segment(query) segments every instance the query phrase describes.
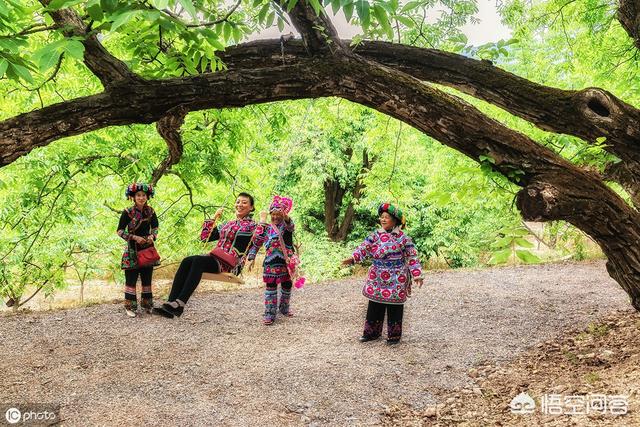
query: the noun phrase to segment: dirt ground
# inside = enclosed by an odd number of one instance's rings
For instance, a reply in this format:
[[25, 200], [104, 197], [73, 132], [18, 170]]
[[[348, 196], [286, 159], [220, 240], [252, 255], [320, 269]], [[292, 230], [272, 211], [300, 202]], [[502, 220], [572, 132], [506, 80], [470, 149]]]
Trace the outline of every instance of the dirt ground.
[[[388, 347], [383, 340], [363, 344], [358, 342], [367, 302], [360, 294], [360, 279], [309, 285], [293, 295], [294, 318], [280, 318], [270, 327], [261, 325], [262, 297], [260, 289], [195, 294], [181, 318], [172, 320], [149, 315], [128, 319], [117, 303], [74, 309], [0, 316], [0, 403], [45, 403], [59, 405], [63, 425], [292, 425], [600, 425], [632, 425], [638, 422], [638, 361], [640, 317], [631, 311], [625, 292], [607, 276], [603, 262], [594, 262], [428, 273], [424, 289], [416, 290], [406, 307], [402, 344]], [[543, 394], [584, 395], [590, 394], [628, 395], [629, 414], [592, 418], [576, 415], [512, 414], [508, 406], [512, 398], [524, 390], [538, 402]], [[5, 409], [0, 406], [0, 423]]]

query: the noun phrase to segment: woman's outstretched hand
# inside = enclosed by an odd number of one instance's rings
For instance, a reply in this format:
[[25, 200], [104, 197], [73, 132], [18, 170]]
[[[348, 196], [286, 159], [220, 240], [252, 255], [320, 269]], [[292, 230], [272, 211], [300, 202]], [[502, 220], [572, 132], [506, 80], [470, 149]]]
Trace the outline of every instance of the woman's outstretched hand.
[[222, 208], [218, 208], [215, 213], [213, 218], [214, 222], [217, 222], [220, 218], [222, 215], [224, 209]]
[[260, 214], [260, 221], [261, 223], [265, 223], [266, 222], [268, 213], [265, 211], [261, 211]]

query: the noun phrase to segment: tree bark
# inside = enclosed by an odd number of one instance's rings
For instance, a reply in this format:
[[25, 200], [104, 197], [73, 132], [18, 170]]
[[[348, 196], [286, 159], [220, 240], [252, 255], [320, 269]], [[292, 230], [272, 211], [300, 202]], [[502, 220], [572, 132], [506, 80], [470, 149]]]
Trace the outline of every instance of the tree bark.
[[368, 151], [365, 149], [362, 154], [362, 166], [355, 183], [351, 191], [352, 196], [346, 209], [335, 240], [338, 241], [346, 241], [349, 232], [352, 226], [355, 214], [355, 206], [360, 199], [365, 188], [364, 179], [364, 175], [372, 168], [372, 162], [369, 158]]
[[155, 186], [164, 173], [173, 165], [178, 163], [182, 157], [183, 149], [183, 144], [181, 136], [179, 132], [188, 111], [186, 107], [181, 105], [171, 110], [156, 123], [157, 131], [163, 138], [167, 144], [168, 150], [168, 154], [164, 161], [152, 172], [151, 184]]
[[640, 49], [640, 0], [620, 0], [617, 15], [619, 21], [625, 30], [634, 42], [636, 48]]
[[[63, 32], [66, 37], [78, 36], [83, 37], [82, 43], [85, 47], [84, 58], [84, 62], [91, 72], [98, 77], [105, 88], [120, 84], [126, 84], [132, 81], [137, 81], [142, 82], [143, 80], [130, 70], [124, 62], [118, 59], [109, 53], [99, 41], [96, 34], [89, 34], [85, 25], [81, 18], [71, 9], [68, 8], [50, 12], [49, 14], [55, 22], [65, 29]], [[46, 7], [50, 4], [51, 0], [38, 0], [42, 5]]]
[[[502, 108], [506, 111], [527, 121], [546, 131], [576, 136], [592, 144], [602, 137], [606, 138], [605, 149], [640, 170], [640, 151], [636, 148], [640, 137], [640, 110], [628, 104], [606, 91], [596, 88], [587, 88], [580, 90], [563, 90], [538, 84], [493, 66], [489, 61], [477, 60], [452, 53], [380, 41], [364, 41], [355, 48], [357, 55], [423, 80], [451, 87]], [[284, 57], [277, 41], [261, 40], [232, 47], [221, 56], [231, 69], [251, 67], [250, 62], [258, 55], [265, 58], [263, 63], [274, 66], [282, 63], [295, 64], [306, 55], [300, 41], [294, 40], [286, 43]]]

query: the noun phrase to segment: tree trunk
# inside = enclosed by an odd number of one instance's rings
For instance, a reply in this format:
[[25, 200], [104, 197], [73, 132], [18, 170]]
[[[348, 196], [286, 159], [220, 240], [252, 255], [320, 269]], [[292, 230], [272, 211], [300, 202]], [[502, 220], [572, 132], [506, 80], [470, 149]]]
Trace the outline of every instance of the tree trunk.
[[517, 206], [526, 220], [534, 221], [565, 220], [587, 233], [599, 244], [608, 259], [606, 266], [611, 277], [618, 282], [627, 293], [634, 308], [640, 312], [640, 228], [640, 215], [621, 201], [619, 197], [608, 188], [591, 181], [570, 181], [566, 177], [556, 176], [546, 182], [542, 181], [533, 182], [518, 193]]
[[636, 48], [640, 49], [640, 0], [620, 0], [617, 17], [624, 29], [633, 40]]

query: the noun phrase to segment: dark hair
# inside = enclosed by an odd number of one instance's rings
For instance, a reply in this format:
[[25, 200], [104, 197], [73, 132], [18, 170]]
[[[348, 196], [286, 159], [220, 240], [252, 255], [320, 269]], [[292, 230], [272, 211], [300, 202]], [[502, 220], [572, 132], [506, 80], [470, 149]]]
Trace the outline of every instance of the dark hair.
[[253, 196], [245, 192], [242, 192], [238, 194], [238, 197], [243, 197], [248, 198], [250, 202], [252, 207], [251, 212], [255, 211], [255, 205]]

